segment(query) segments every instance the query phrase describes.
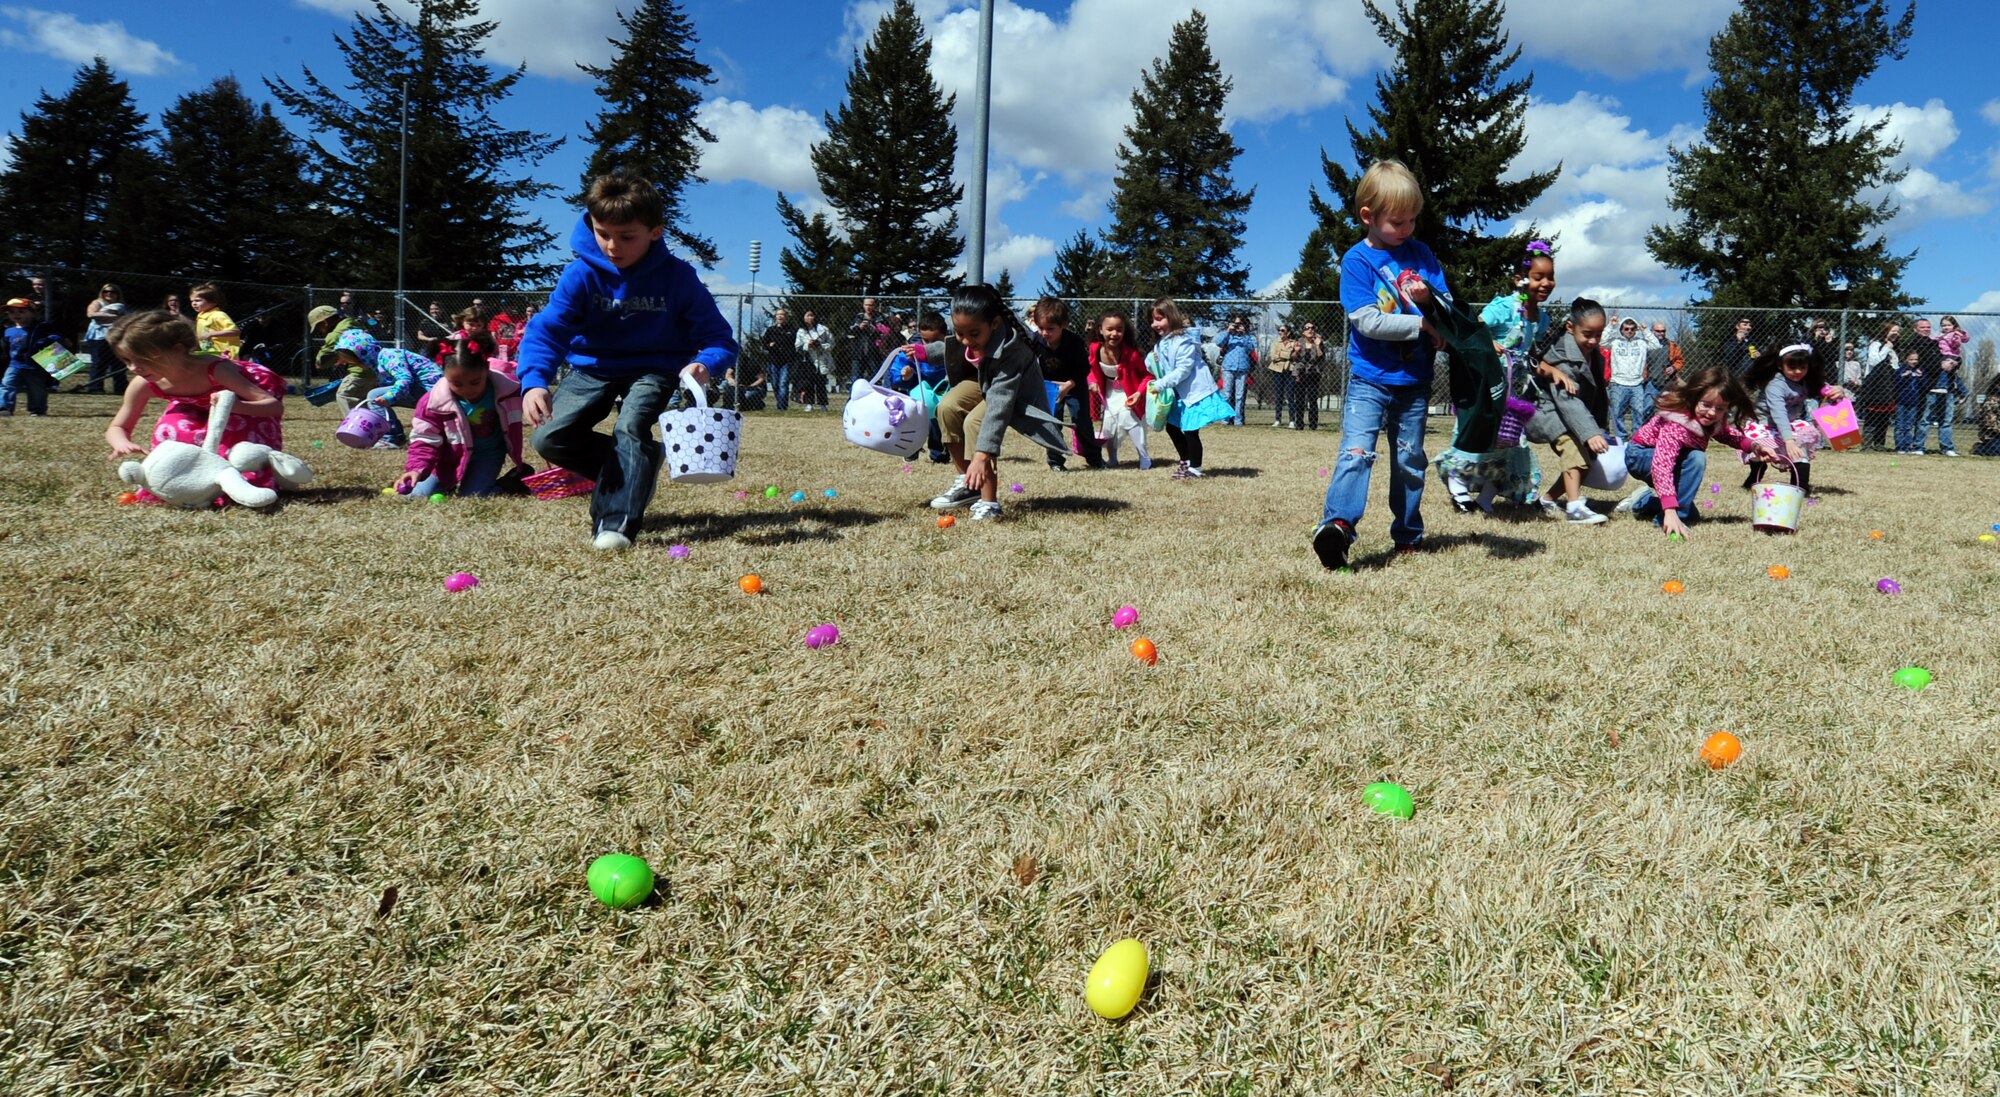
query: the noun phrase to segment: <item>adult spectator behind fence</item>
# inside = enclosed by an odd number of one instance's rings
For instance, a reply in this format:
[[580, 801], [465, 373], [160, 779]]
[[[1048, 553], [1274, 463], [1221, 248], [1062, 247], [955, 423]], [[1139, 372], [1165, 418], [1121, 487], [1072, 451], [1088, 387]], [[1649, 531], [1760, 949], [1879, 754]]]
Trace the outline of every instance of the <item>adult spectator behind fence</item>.
[[1318, 415], [1327, 362], [1327, 348], [1323, 337], [1314, 322], [1308, 321], [1302, 327], [1299, 351], [1294, 360], [1293, 429], [1318, 430]]
[[1238, 313], [1230, 319], [1224, 332], [1214, 344], [1224, 378], [1224, 396], [1233, 411], [1228, 423], [1235, 426], [1245, 426], [1250, 376], [1257, 362], [1256, 339], [1249, 332], [1249, 317]]
[[[1288, 323], [1280, 323], [1268, 354], [1267, 367], [1271, 374], [1274, 418], [1273, 428], [1285, 427], [1286, 408], [1296, 402], [1295, 365], [1302, 346]], [[1292, 429], [1298, 429], [1296, 423], [1298, 410], [1294, 405]]]
[[1731, 376], [1741, 378], [1747, 374], [1754, 356], [1751, 338], [1753, 323], [1748, 317], [1737, 320], [1731, 338], [1725, 345], [1722, 352], [1722, 364]]
[[1987, 387], [1978, 411], [1978, 421], [1979, 439], [1975, 451], [1978, 456], [2000, 457], [2000, 375], [1996, 375]]
[[33, 357], [36, 353], [50, 346], [66, 346], [52, 325], [41, 319], [41, 307], [31, 299], [16, 297], [6, 303], [9, 325], [5, 332], [8, 349], [8, 358], [4, 375], [0, 375], [0, 414], [13, 415], [15, 410], [17, 393], [26, 390], [29, 414], [39, 417], [47, 415], [49, 390], [53, 386], [50, 376]]
[[[1653, 345], [1650, 334], [1632, 317], [1614, 318], [1610, 329], [1612, 333], [1605, 341], [1610, 360], [1609, 393], [1609, 428], [1617, 439], [1627, 438], [1650, 418], [1652, 409], [1646, 393], [1647, 361]], [[1625, 425], [1629, 409], [1630, 429]]]
[[1683, 364], [1678, 346], [1670, 340], [1664, 322], [1656, 321], [1651, 328], [1652, 335], [1646, 358], [1644, 402], [1649, 418], [1659, 395], [1676, 381]]
[[892, 339], [892, 331], [886, 319], [879, 312], [876, 298], [868, 297], [863, 300], [862, 310], [849, 325], [849, 356], [852, 375], [848, 380], [872, 376], [888, 352]]
[[104, 339], [113, 323], [126, 312], [121, 286], [104, 282], [98, 296], [92, 299], [86, 310], [87, 323], [83, 340], [83, 351], [92, 359], [88, 379], [82, 391], [94, 394], [103, 394], [108, 383], [114, 396], [124, 390], [124, 374]]
[[800, 349], [798, 342], [799, 329], [791, 323], [788, 311], [781, 307], [775, 311], [772, 322], [759, 338], [766, 362], [766, 373], [777, 411], [785, 411], [788, 407], [790, 389]]
[[834, 350], [835, 338], [831, 330], [820, 322], [815, 310], [807, 309], [802, 313], [801, 324], [795, 336], [795, 345], [802, 355], [802, 376], [799, 381], [800, 403], [805, 411], [827, 411], [829, 387], [834, 378], [835, 364]]

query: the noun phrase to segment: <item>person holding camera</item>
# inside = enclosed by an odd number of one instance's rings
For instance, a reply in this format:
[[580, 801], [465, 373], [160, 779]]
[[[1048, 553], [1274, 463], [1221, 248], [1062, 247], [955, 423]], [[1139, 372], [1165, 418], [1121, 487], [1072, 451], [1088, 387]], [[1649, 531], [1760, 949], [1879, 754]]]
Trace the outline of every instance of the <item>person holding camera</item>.
[[1224, 377], [1224, 396], [1234, 411], [1230, 425], [1245, 426], [1249, 378], [1257, 362], [1256, 340], [1249, 332], [1249, 318], [1241, 313], [1231, 318], [1225, 333], [1216, 341]]

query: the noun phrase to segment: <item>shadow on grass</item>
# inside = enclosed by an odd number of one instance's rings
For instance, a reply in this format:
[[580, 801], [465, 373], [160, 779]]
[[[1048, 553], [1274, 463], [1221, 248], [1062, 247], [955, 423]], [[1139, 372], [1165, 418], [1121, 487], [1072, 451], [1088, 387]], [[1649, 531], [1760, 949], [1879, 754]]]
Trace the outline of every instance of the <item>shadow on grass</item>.
[[765, 546], [841, 540], [842, 530], [877, 524], [888, 520], [885, 515], [848, 508], [800, 508], [795, 509], [753, 511], [724, 515], [700, 516], [651, 515], [644, 520], [641, 531], [670, 534], [671, 539], [684, 542], [698, 542], [736, 539], [748, 544]]
[[1248, 467], [1209, 467], [1202, 470], [1204, 479], [1214, 478], [1219, 479], [1246, 479], [1257, 478], [1262, 474], [1260, 469]]
[[[1418, 557], [1451, 551], [1463, 547], [1484, 548], [1488, 556], [1500, 560], [1520, 560], [1547, 552], [1547, 543], [1488, 532], [1468, 534], [1447, 534], [1425, 538]], [[1359, 556], [1352, 559], [1351, 566], [1357, 569], [1367, 567], [1387, 567], [1399, 559], [1392, 549], [1367, 556]]]
[[1032, 514], [1111, 514], [1131, 509], [1132, 504], [1122, 499], [1074, 496], [1053, 496], [1032, 499], [1021, 505], [1021, 509]]
[[279, 503], [274, 509], [282, 509], [288, 506], [316, 506], [335, 505], [380, 497], [380, 488], [354, 487], [306, 487], [302, 489], [281, 491]]

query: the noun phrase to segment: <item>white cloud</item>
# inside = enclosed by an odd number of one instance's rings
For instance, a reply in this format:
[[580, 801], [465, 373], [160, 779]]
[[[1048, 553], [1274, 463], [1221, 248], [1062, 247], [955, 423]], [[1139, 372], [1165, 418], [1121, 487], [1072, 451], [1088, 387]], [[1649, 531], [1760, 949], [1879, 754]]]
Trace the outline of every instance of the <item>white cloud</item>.
[[1990, 124], [2000, 126], [2000, 99], [1986, 101], [1981, 110], [1982, 117]]
[[0, 8], [0, 14], [20, 25], [24, 31], [0, 30], [0, 44], [12, 49], [34, 52], [83, 65], [99, 56], [121, 73], [143, 76], [157, 75], [183, 66], [183, 62], [171, 52], [149, 40], [135, 37], [118, 20], [88, 23], [71, 14], [8, 6]]
[[715, 143], [703, 146], [699, 172], [713, 184], [744, 180], [795, 195], [818, 196], [818, 183], [810, 159], [810, 147], [825, 138], [826, 132], [820, 117], [794, 108], [775, 106], [759, 108], [738, 100], [714, 99], [705, 101], [697, 111], [698, 122], [716, 136]]
[[1734, 0], [1680, 0], [1665, 5], [1654, 0], [1596, 0], [1587, 7], [1587, 17], [1579, 21], [1579, 6], [1571, 0], [1512, 0], [1507, 5], [1505, 24], [1513, 44], [1523, 48], [1524, 62], [1543, 57], [1582, 70], [1623, 77], [1662, 71], [1679, 71], [1694, 75], [1706, 71], [1708, 42], [1740, 5]]
[[1989, 314], [2000, 313], [2000, 290], [1992, 290], [1984, 293], [1967, 304], [1954, 311], [1966, 313], [1985, 313]]
[[0, 134], [0, 172], [11, 168], [13, 161], [15, 139], [12, 134]]
[[1959, 217], [1982, 212], [1990, 205], [1984, 197], [1967, 193], [1959, 183], [1945, 180], [1926, 167], [1955, 143], [1961, 134], [1952, 111], [1939, 98], [1933, 98], [1916, 107], [1899, 101], [1886, 106], [1856, 105], [1852, 124], [1859, 126], [1885, 121], [1884, 137], [1903, 146], [1891, 165], [1907, 173], [1900, 182], [1874, 193], [1873, 198], [1889, 197], [1899, 208], [1889, 227], [1890, 231], [1904, 231], [1931, 220]]
[[[598, 0], [482, 0], [477, 18], [497, 24], [493, 33], [483, 44], [488, 60], [502, 67], [524, 64], [536, 75], [571, 81], [583, 81], [589, 78], [575, 67], [579, 63], [602, 65], [611, 57], [610, 39], [624, 37], [615, 15], [621, 5]], [[297, 0], [302, 5], [349, 19], [359, 10], [373, 11], [367, 0]], [[416, 8], [407, 0], [389, 0], [389, 6], [400, 16], [411, 17]]]
[[985, 266], [986, 277], [990, 280], [996, 280], [1002, 270], [1008, 271], [1018, 290], [1025, 293], [1033, 293], [1040, 280], [1028, 281], [1025, 276], [1038, 262], [1054, 255], [1055, 245], [1053, 241], [1039, 235], [1025, 234], [1010, 236], [997, 244], [988, 244]]

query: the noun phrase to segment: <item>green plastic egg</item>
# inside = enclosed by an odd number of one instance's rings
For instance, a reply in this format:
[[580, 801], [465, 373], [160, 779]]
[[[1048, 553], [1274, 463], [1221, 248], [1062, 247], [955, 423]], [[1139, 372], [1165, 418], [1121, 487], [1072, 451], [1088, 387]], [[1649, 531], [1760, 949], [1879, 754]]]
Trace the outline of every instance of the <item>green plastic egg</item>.
[[1364, 789], [1363, 799], [1375, 812], [1405, 819], [1411, 818], [1414, 813], [1414, 803], [1411, 794], [1401, 786], [1390, 782], [1377, 782]]
[[434, 493], [429, 498], [429, 502], [433, 504], [441, 504], [447, 501], [447, 496], [443, 493]]
[[779, 489], [775, 486], [768, 486], [764, 492], [765, 498], [776, 498], [780, 493]]
[[1899, 668], [1893, 675], [1893, 682], [1897, 686], [1915, 691], [1920, 691], [1932, 683], [1932, 675], [1927, 669], [1914, 666]]
[[637, 856], [622, 854], [606, 854], [593, 861], [587, 871], [587, 883], [593, 894], [602, 902], [615, 909], [628, 909], [641, 903], [654, 891], [655, 877], [646, 862]]

